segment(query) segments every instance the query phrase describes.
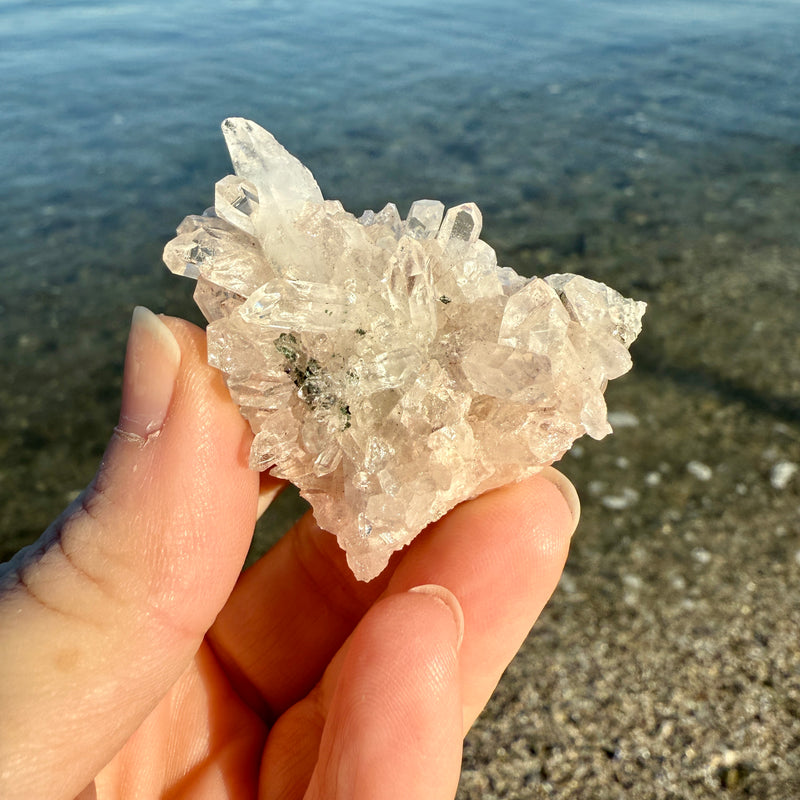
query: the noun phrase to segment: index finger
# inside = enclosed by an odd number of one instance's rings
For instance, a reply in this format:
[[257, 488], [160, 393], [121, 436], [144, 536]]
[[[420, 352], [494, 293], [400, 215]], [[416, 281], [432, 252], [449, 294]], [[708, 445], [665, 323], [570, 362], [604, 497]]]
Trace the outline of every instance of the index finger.
[[420, 535], [405, 551], [395, 555], [386, 571], [371, 583], [357, 582], [333, 536], [320, 530], [308, 514], [260, 561], [243, 575], [209, 635], [212, 645], [242, 694], [267, 717], [275, 718], [310, 691], [322, 675], [328, 663], [372, 603], [383, 593], [403, 592], [416, 585], [435, 583], [448, 587], [462, 603], [467, 627], [461, 655], [464, 679], [465, 721], [474, 719], [558, 582], [576, 520], [577, 499], [570, 484], [553, 470], [463, 503]]

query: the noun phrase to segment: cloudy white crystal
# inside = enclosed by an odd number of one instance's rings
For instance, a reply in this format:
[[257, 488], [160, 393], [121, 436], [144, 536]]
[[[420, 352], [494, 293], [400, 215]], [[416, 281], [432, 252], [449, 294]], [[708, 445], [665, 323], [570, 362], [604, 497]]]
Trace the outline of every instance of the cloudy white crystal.
[[318, 525], [336, 535], [356, 576], [367, 581], [382, 571], [391, 555], [456, 504], [489, 489], [530, 475], [556, 460], [585, 432], [598, 439], [610, 432], [603, 395], [606, 383], [632, 367], [628, 347], [640, 331], [645, 304], [625, 298], [611, 288], [574, 274], [527, 279], [497, 265], [494, 249], [479, 239], [482, 215], [472, 202], [446, 210], [438, 200], [417, 200], [404, 221], [393, 204], [355, 219], [339, 202], [324, 199], [311, 173], [267, 132], [246, 119], [230, 118], [222, 126], [236, 174], [217, 182], [214, 208], [186, 218], [164, 250], [164, 261], [173, 272], [197, 279], [195, 299], [208, 321], [209, 362], [224, 373], [232, 396], [255, 431], [250, 464], [293, 482], [312, 506]]

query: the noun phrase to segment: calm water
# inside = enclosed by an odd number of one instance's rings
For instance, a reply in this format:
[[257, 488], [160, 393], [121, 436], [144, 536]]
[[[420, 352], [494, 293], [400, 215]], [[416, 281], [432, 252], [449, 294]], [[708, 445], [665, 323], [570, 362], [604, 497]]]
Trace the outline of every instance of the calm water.
[[211, 181], [228, 169], [217, 126], [226, 115], [250, 116], [266, 126], [313, 168], [324, 188], [357, 207], [434, 192], [448, 199], [474, 198], [490, 211], [543, 189], [561, 192], [564, 176], [642, 166], [665, 167], [699, 146], [725, 146], [743, 138], [798, 144], [800, 7], [796, 0], [690, 0], [644, 4], [632, 0], [502, 0], [498, 2], [397, 0], [366, 5], [322, 0], [299, 2], [106, 2], [0, 1], [0, 66], [5, 77], [0, 94], [0, 182], [5, 191], [4, 242], [11, 238], [16, 263], [3, 263], [4, 275], [51, 279], [74, 272], [76, 252], [45, 252], [40, 236], [74, 227], [93, 241], [126, 228], [125, 214], [137, 214], [138, 242], [166, 233], [183, 214], [209, 200]]
[[[746, 247], [782, 248], [773, 277], [763, 277], [758, 311], [772, 324], [797, 272], [786, 248], [796, 248], [800, 141], [800, 3], [793, 0], [692, 0], [646, 4], [630, 0], [502, 0], [498, 2], [397, 0], [367, 4], [312, 0], [279, 2], [0, 0], [0, 180], [5, 200], [0, 223], [0, 367], [0, 529], [9, 548], [29, 538], [91, 474], [116, 413], [120, 366], [130, 309], [137, 303], [195, 318], [187, 284], [165, 273], [159, 251], [181, 218], [211, 203], [213, 182], [230, 170], [218, 126], [227, 115], [249, 116], [265, 126], [311, 167], [324, 191], [356, 212], [394, 199], [402, 208], [418, 197], [435, 196], [449, 202], [476, 201], [484, 211], [486, 236], [507, 263], [528, 272], [565, 267], [603, 278], [662, 307], [642, 362], [704, 373], [709, 380], [740, 381], [737, 366], [760, 357], [743, 348], [734, 361], [717, 351], [709, 364], [693, 354], [692, 333], [704, 320], [687, 318], [672, 292], [702, 285], [708, 265], [691, 254], [710, 248], [721, 275], [743, 275], [747, 268], [735, 259]], [[798, 370], [792, 361], [787, 380], [766, 403], [785, 416]], [[767, 375], [738, 388], [758, 395], [767, 383]]]

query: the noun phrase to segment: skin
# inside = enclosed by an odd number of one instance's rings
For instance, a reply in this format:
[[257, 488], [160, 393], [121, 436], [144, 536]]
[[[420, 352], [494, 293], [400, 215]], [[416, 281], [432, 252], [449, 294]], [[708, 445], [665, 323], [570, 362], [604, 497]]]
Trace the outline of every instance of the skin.
[[121, 417], [94, 481], [34, 544], [0, 569], [0, 796], [7, 798], [372, 798], [453, 798], [458, 783], [462, 741], [557, 584], [579, 512], [573, 487], [554, 470], [463, 503], [424, 532], [370, 584], [355, 581], [333, 536], [319, 530], [309, 514], [250, 570], [241, 573], [257, 514], [283, 486], [246, 468], [251, 433], [229, 397], [219, 373], [207, 366], [204, 333], [188, 323], [142, 312], [135, 319], [127, 350]]

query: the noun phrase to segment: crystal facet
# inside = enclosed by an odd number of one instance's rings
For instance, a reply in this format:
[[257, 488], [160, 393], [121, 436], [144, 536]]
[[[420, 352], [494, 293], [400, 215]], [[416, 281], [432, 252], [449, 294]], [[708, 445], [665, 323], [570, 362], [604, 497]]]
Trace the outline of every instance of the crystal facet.
[[471, 202], [446, 210], [438, 200], [417, 200], [404, 221], [393, 204], [356, 218], [335, 201], [324, 200], [312, 174], [268, 133], [247, 119], [230, 118], [222, 126], [236, 174], [217, 182], [214, 208], [185, 219], [163, 256], [172, 272], [198, 279], [195, 299], [207, 319], [209, 362], [224, 372], [231, 395], [255, 431], [250, 464], [294, 483], [312, 506], [319, 526], [336, 534], [355, 576], [367, 581], [382, 571], [391, 555], [456, 504], [489, 489], [529, 476], [562, 456], [582, 433], [599, 439], [610, 432], [603, 395], [606, 383], [632, 367], [628, 348], [639, 333], [645, 306], [583, 276], [562, 274], [527, 279], [498, 266], [493, 249], [479, 238], [483, 216]]

